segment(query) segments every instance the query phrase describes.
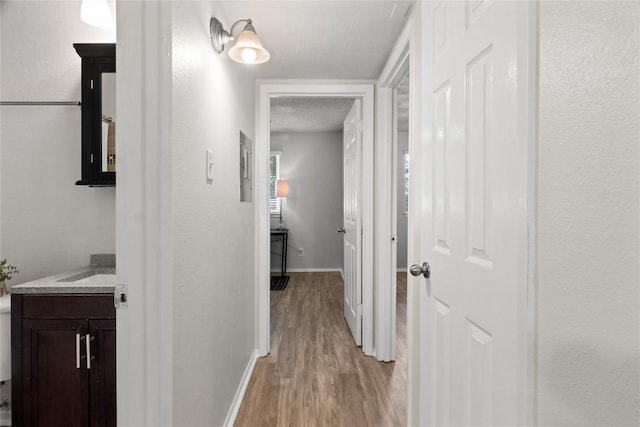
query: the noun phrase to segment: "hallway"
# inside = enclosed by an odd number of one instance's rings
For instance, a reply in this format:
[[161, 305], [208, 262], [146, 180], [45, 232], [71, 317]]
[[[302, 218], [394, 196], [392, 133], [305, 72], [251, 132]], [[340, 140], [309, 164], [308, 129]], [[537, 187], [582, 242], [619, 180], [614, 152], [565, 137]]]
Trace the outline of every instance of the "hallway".
[[363, 354], [360, 348], [355, 347], [343, 314], [343, 280], [339, 273], [292, 273], [286, 291], [271, 291], [271, 354], [257, 362], [236, 421], [235, 426], [307, 426], [406, 426], [406, 273], [398, 273], [397, 321], [398, 333], [398, 360], [393, 363], [380, 362]]

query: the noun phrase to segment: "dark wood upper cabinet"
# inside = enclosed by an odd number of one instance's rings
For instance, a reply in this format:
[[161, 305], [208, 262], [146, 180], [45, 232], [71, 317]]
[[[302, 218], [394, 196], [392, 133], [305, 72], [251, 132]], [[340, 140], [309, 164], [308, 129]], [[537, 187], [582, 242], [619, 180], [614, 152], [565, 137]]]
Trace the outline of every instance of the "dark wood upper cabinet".
[[81, 90], [82, 110], [81, 179], [75, 184], [94, 186], [115, 186], [116, 182], [115, 166], [116, 162], [115, 143], [116, 118], [115, 99], [116, 48], [114, 43], [88, 44], [73, 44], [77, 53], [82, 59], [82, 77]]

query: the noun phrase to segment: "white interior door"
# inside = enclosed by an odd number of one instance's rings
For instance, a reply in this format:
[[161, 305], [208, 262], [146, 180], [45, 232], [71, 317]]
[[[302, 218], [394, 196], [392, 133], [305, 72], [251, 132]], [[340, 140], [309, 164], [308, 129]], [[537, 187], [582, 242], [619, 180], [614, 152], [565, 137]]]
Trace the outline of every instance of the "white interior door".
[[343, 141], [344, 148], [343, 157], [344, 200], [343, 204], [344, 214], [343, 233], [344, 277], [344, 315], [357, 346], [362, 345], [362, 248], [361, 181], [362, 147], [362, 104], [360, 100], [355, 100], [354, 104], [344, 122]]
[[420, 342], [419, 346], [420, 398], [419, 418], [421, 425], [518, 425], [523, 423], [523, 403], [526, 399], [522, 379], [525, 375], [526, 353], [521, 327], [526, 316], [522, 303], [526, 288], [527, 235], [526, 231], [527, 169], [527, 139], [522, 137], [519, 110], [527, 102], [525, 90], [519, 93], [523, 53], [519, 48], [523, 29], [517, 24], [527, 10], [516, 2], [486, 1], [427, 2], [423, 4], [423, 89], [422, 190], [422, 260], [431, 264], [431, 279], [420, 281]]

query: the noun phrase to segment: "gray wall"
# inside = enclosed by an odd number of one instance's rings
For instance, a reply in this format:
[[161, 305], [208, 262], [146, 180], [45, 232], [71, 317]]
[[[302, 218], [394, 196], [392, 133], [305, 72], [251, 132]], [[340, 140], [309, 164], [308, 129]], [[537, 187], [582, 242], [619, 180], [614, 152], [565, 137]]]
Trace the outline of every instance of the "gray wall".
[[398, 132], [397, 139], [397, 226], [397, 269], [407, 269], [407, 242], [408, 218], [404, 213], [404, 151], [408, 149], [408, 132]]
[[[281, 151], [281, 179], [289, 179], [290, 193], [284, 204], [284, 218], [287, 226], [290, 230], [289, 241], [288, 269], [342, 269], [343, 260], [342, 237], [335, 229], [343, 223], [343, 198], [342, 131], [317, 133], [271, 133], [271, 151]], [[280, 269], [280, 246], [275, 242], [272, 246], [271, 266], [273, 270]], [[272, 226], [277, 226], [278, 218], [272, 216]], [[304, 248], [304, 256], [298, 256], [298, 248]]]
[[[90, 254], [102, 252], [115, 253], [115, 188], [92, 188], [74, 185], [81, 176], [81, 109], [76, 106], [1, 106], [0, 111], [0, 128], [1, 256], [19, 267], [20, 272], [9, 284], [17, 284], [48, 275], [77, 268], [88, 264]], [[115, 28], [101, 29], [87, 25], [80, 20], [80, 2], [3, 1], [0, 7], [1, 70], [0, 97], [3, 101], [79, 101], [81, 96], [81, 60], [71, 45], [82, 42], [115, 42]]]
[[[220, 2], [174, 2], [172, 6], [173, 108], [173, 191], [174, 269], [173, 314], [173, 345], [173, 426], [222, 426], [255, 346], [255, 286], [254, 282], [255, 222], [255, 204], [248, 202], [240, 202], [239, 129], [254, 140], [254, 81], [249, 68], [233, 62], [226, 54], [217, 55], [212, 49], [209, 37], [209, 18], [214, 15], [227, 24], [240, 17], [226, 17]], [[212, 149], [214, 162], [214, 177], [211, 182], [206, 180], [205, 149]]]
[[640, 2], [540, 2], [538, 189], [537, 396], [537, 422], [542, 426], [637, 426], [640, 419], [640, 391], [639, 246], [639, 199], [640, 83], [639, 40]]

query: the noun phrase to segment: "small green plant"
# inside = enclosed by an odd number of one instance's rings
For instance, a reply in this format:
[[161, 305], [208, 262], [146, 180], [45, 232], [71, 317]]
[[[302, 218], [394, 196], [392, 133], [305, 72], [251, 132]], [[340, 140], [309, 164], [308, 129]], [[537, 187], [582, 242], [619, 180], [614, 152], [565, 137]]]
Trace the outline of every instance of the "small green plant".
[[17, 267], [9, 264], [6, 258], [0, 261], [0, 297], [8, 293], [5, 282], [11, 279], [14, 275], [19, 273]]

